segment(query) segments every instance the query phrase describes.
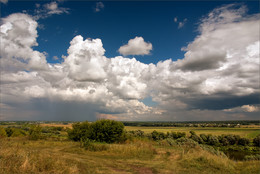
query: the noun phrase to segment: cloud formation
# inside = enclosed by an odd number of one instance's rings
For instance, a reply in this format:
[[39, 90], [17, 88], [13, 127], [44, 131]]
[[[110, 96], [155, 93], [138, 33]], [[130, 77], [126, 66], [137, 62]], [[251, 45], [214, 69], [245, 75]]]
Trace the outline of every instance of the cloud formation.
[[[199, 35], [183, 49], [185, 53], [184, 58], [176, 61], [169, 60], [161, 61], [156, 64], [144, 64], [134, 58], [130, 59], [122, 56], [107, 58], [101, 39], [85, 39], [79, 35], [73, 38], [67, 51], [69, 56], [63, 56], [64, 62], [50, 65], [46, 60], [46, 55], [32, 48], [38, 45], [36, 40], [38, 36], [37, 29], [38, 24], [33, 17], [25, 14], [16, 13], [1, 19], [2, 23], [0, 30], [1, 42], [1, 106], [0, 120], [7, 120], [93, 120], [97, 118], [110, 118], [122, 120], [210, 120], [237, 119], [257, 119], [259, 111], [259, 14], [247, 15], [245, 6], [239, 6], [232, 4], [215, 9], [202, 19], [198, 29]], [[119, 52], [123, 55], [142, 55], [149, 54], [152, 49], [152, 44], [145, 42], [141, 36], [130, 40], [127, 45], [120, 47]], [[140, 102], [146, 98], [150, 98], [159, 105], [151, 107]], [[55, 5], [49, 9], [56, 9]]]
[[183, 26], [184, 28], [185, 23], [186, 25], [187, 19], [186, 17], [183, 21], [178, 21], [178, 19], [176, 16], [174, 19], [175, 24], [176, 23], [178, 23], [178, 29], [182, 28]]
[[134, 39], [130, 39], [128, 42], [128, 44], [121, 46], [118, 51], [119, 51], [119, 53], [125, 56], [128, 55], [148, 55], [152, 49], [152, 44], [144, 41], [145, 40], [141, 37], [135, 37]]
[[59, 2], [54, 1], [49, 3], [44, 4], [41, 6], [40, 4], [36, 4], [36, 8], [34, 12], [34, 18], [35, 20], [42, 19], [49, 17], [56, 14], [57, 15], [63, 14], [64, 13], [68, 14], [69, 13], [69, 9], [67, 8], [59, 7]]
[[104, 5], [102, 2], [98, 2], [96, 3], [95, 12], [99, 12], [103, 9], [104, 9], [105, 6]]
[[1, 3], [7, 4], [8, 0], [0, 0]]

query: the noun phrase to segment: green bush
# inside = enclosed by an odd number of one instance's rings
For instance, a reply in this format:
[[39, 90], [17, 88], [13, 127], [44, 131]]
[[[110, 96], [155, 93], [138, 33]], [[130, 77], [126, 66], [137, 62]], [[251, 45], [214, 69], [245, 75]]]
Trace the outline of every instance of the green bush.
[[197, 142], [189, 138], [185, 138], [184, 137], [180, 138], [174, 141], [179, 145], [180, 145], [192, 148], [196, 147], [198, 144]]
[[260, 160], [260, 155], [258, 154], [254, 155], [248, 155], [244, 157], [244, 160], [248, 161], [253, 160]]
[[111, 120], [98, 120], [98, 121], [91, 123], [91, 124], [87, 122], [73, 124], [73, 129], [68, 131], [68, 135], [69, 139], [76, 141], [80, 141], [83, 139], [88, 139], [93, 140], [99, 142], [104, 142], [109, 143], [125, 141], [126, 136], [124, 131], [124, 127], [123, 123], [117, 121]]
[[202, 144], [204, 142], [202, 138], [199, 136], [195, 134], [192, 134], [190, 137], [191, 139], [199, 143], [200, 144]]
[[203, 142], [207, 142], [208, 140], [208, 136], [204, 134], [200, 134], [200, 136], [203, 141]]
[[2, 138], [7, 137], [7, 133], [6, 133], [5, 129], [0, 127], [0, 138]]
[[11, 137], [19, 137], [26, 136], [26, 132], [21, 129], [14, 128], [12, 129], [12, 133]]
[[260, 134], [255, 138], [253, 140], [253, 144], [256, 146], [260, 147]]
[[8, 137], [12, 137], [11, 136], [13, 133], [13, 129], [9, 127], [8, 126], [5, 130]]
[[155, 141], [162, 140], [166, 138], [166, 134], [162, 133], [164, 132], [159, 132], [155, 130], [151, 133], [150, 138], [151, 136], [151, 140], [152, 139]]
[[171, 138], [167, 138], [166, 141], [170, 146], [173, 146], [177, 144], [175, 140]]
[[168, 138], [177, 139], [182, 137], [186, 137], [186, 133], [184, 132], [173, 132], [173, 131], [169, 133], [167, 131], [167, 136]]
[[135, 130], [131, 131], [127, 131], [127, 134], [130, 136], [142, 138], [145, 137], [144, 131], [140, 130]]
[[240, 145], [244, 146], [249, 145], [250, 141], [249, 139], [245, 138], [240, 138], [238, 141], [238, 145]]
[[37, 140], [42, 138], [42, 127], [41, 129], [40, 125], [32, 125], [29, 130], [29, 139], [32, 140]]
[[214, 136], [210, 135], [208, 138], [208, 144], [211, 145], [218, 145], [219, 143], [218, 137], [213, 135]]
[[120, 122], [112, 120], [99, 120], [91, 124], [90, 129], [91, 127], [91, 134], [90, 139], [100, 142], [105, 142], [110, 143], [122, 141], [124, 134], [124, 126], [122, 122]]
[[90, 123], [89, 124], [86, 120], [85, 122], [79, 123], [75, 123], [72, 125], [72, 129], [69, 129], [68, 132], [68, 138], [74, 141], [79, 141], [83, 138], [90, 138], [91, 134]]

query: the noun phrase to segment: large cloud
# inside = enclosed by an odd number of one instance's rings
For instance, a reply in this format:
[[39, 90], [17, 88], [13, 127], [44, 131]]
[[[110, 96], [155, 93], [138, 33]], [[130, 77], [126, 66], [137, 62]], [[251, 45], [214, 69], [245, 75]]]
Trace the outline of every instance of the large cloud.
[[47, 63], [44, 54], [37, 51], [34, 51], [31, 47], [38, 45], [36, 41], [37, 36], [37, 22], [33, 20], [31, 16], [25, 14], [17, 13], [2, 19], [3, 24], [0, 29], [1, 43], [1, 62], [2, 60], [1, 69], [4, 70], [10, 70], [29, 69], [27, 70], [36, 69], [47, 69]]
[[135, 37], [134, 39], [130, 39], [128, 42], [128, 44], [121, 46], [118, 51], [119, 51], [119, 53], [125, 56], [126, 55], [145, 55], [150, 54], [150, 52], [152, 49], [152, 44], [150, 43], [145, 42], [143, 38], [141, 37]]
[[[247, 16], [245, 6], [228, 5], [215, 9], [202, 19], [198, 30], [200, 34], [183, 49], [186, 53], [183, 59], [176, 61], [169, 60], [161, 61], [156, 64], [145, 64], [138, 61], [134, 58], [130, 59], [120, 56], [112, 58], [105, 57], [105, 51], [101, 39], [85, 39], [80, 35], [73, 38], [68, 49], [68, 54], [62, 64], [50, 64], [46, 62], [45, 55], [31, 48], [37, 45], [37, 23], [31, 16], [24, 14], [14, 14], [2, 19], [1, 34], [1, 110], [0, 119], [14, 119], [79, 120], [101, 118], [113, 118], [127, 120], [209, 120], [232, 119], [257, 119], [256, 115], [259, 110], [259, 85], [259, 14]], [[143, 38], [137, 37], [121, 48], [126, 48], [121, 54], [148, 54], [152, 48], [151, 44], [144, 42]], [[151, 107], [141, 102], [144, 98], [149, 98], [159, 105]]]
[[[163, 79], [163, 85], [157, 85], [158, 94], [154, 94], [157, 102], [162, 103], [172, 98], [186, 104], [190, 109], [213, 110], [219, 110], [242, 106], [248, 104], [259, 104], [259, 24], [259, 14], [248, 16], [246, 13], [246, 7], [242, 6], [238, 8], [236, 5], [232, 4], [215, 9], [205, 17], [199, 27], [200, 34], [184, 50], [186, 51], [184, 59], [178, 60], [177, 62], [167, 61], [158, 63], [156, 76], [158, 76], [158, 80]], [[171, 108], [168, 105], [168, 110]], [[162, 66], [164, 68], [158, 68]]]

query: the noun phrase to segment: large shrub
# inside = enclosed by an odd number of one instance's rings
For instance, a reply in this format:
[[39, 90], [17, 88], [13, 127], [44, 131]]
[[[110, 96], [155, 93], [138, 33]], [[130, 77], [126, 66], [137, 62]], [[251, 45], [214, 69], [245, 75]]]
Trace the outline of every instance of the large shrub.
[[5, 129], [0, 127], [0, 138], [7, 137], [7, 133], [6, 133]]
[[16, 128], [13, 128], [13, 131], [11, 137], [19, 137], [26, 136], [26, 132], [24, 130]]
[[124, 135], [124, 126], [122, 122], [120, 122], [112, 120], [99, 120], [91, 124], [91, 134], [90, 139], [100, 142], [105, 142], [110, 143], [117, 142], [121, 140], [122, 140], [122, 136]]
[[255, 138], [253, 140], [254, 145], [260, 147], [260, 134]]
[[32, 125], [29, 130], [29, 139], [32, 140], [37, 140], [42, 138], [42, 129], [40, 125]]
[[156, 140], [154, 141], [162, 140], [166, 138], [166, 134], [162, 133], [164, 132], [159, 132], [155, 130], [151, 133], [151, 139]]
[[209, 135], [208, 138], [208, 144], [211, 145], [218, 145], [219, 143], [218, 137], [213, 135]]
[[91, 134], [90, 123], [89, 124], [86, 120], [85, 122], [79, 123], [74, 123], [72, 126], [72, 130], [68, 130], [68, 135], [69, 139], [76, 141], [80, 141], [83, 138], [90, 138]]
[[80, 141], [82, 140], [89, 139], [94, 141], [110, 143], [122, 141], [124, 140], [124, 127], [123, 123], [117, 121], [111, 120], [98, 120], [98, 121], [91, 123], [86, 122], [73, 124], [73, 129], [68, 131], [68, 135], [69, 139], [76, 141]]
[[179, 138], [186, 137], [186, 133], [184, 132], [175, 132], [171, 131], [173, 132], [168, 133], [170, 132], [167, 132], [167, 136], [168, 138], [177, 139]]

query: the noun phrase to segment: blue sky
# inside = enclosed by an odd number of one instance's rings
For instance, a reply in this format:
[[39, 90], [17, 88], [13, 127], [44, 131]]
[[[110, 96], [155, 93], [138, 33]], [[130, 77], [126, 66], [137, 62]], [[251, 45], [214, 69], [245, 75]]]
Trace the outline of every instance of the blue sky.
[[253, 1], [110, 1], [15, 1], [1, 0], [1, 99], [1, 107], [0, 120], [93, 120], [101, 118], [108, 118], [122, 120], [161, 120], [165, 121], [257, 119], [260, 110], [259, 101], [259, 24], [259, 1]]
[[[140, 56], [126, 56], [130, 58], [134, 57], [138, 60], [144, 63], [157, 63], [158, 61], [165, 60], [170, 58], [174, 60], [183, 58], [184, 53], [181, 49], [194, 39], [198, 33], [197, 28], [201, 18], [214, 8], [230, 3], [230, 1], [166, 1], [139, 2], [133, 1], [124, 2], [118, 1], [108, 1], [102, 2], [105, 6], [98, 12], [95, 11], [96, 5], [96, 1], [63, 1], [60, 6], [68, 9], [69, 14], [65, 13], [38, 20], [39, 25], [44, 28], [38, 30], [38, 36], [37, 41], [40, 45], [34, 49], [48, 53], [47, 62], [59, 62], [59, 60], [53, 60], [52, 57], [56, 56], [61, 59], [61, 55], [67, 55], [67, 50], [69, 43], [75, 35], [81, 35], [85, 38], [101, 38], [106, 51], [105, 56], [110, 57], [114, 57], [120, 55], [118, 52], [119, 47], [127, 43], [131, 39], [137, 36], [142, 36], [144, 40], [153, 44], [153, 49], [149, 55]], [[6, 4], [2, 4], [2, 17], [8, 16], [12, 13], [25, 11], [34, 16], [35, 4], [45, 4], [49, 1], [10, 1]], [[249, 13], [255, 13], [259, 10], [257, 1], [242, 2], [238, 2], [247, 5]], [[186, 19], [187, 21], [182, 28], [178, 28], [178, 23]], [[174, 22], [174, 17], [177, 17], [178, 22]]]

